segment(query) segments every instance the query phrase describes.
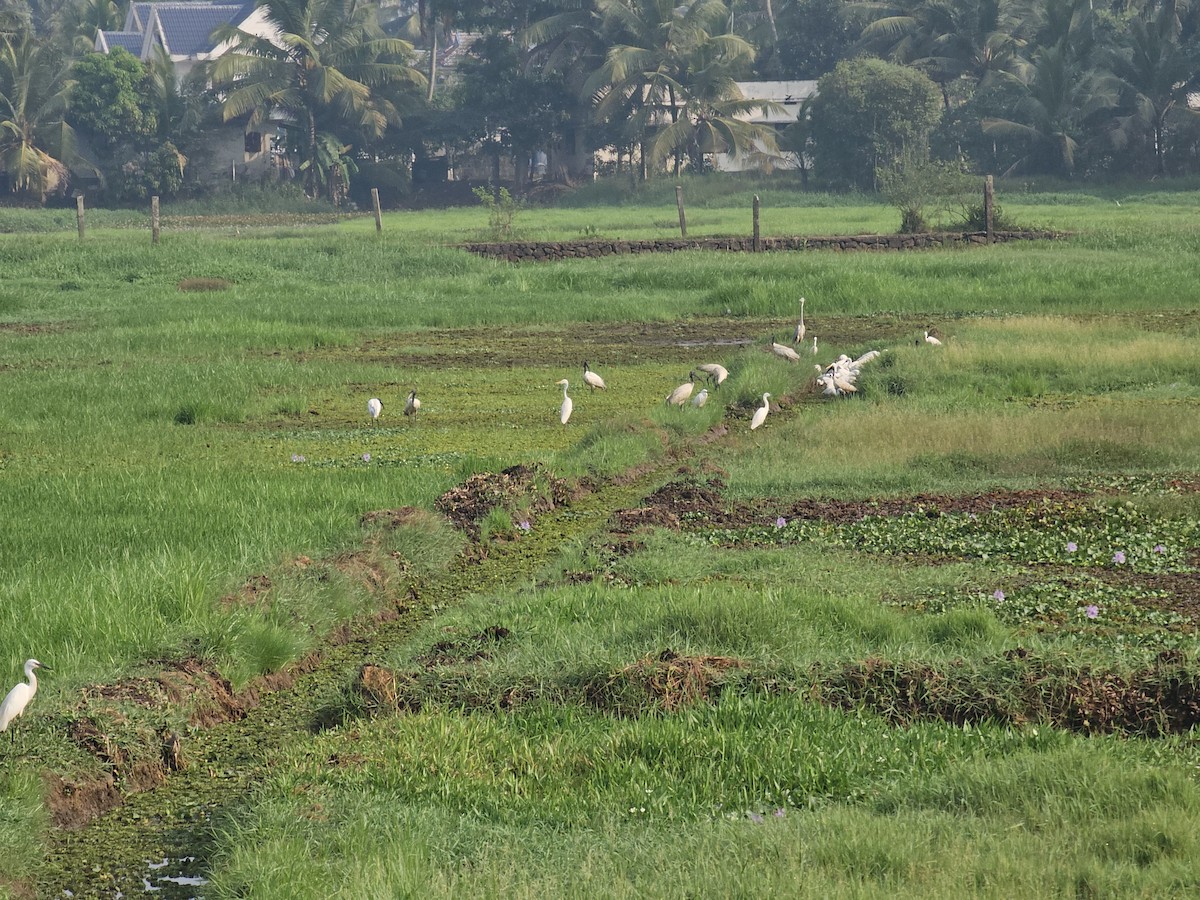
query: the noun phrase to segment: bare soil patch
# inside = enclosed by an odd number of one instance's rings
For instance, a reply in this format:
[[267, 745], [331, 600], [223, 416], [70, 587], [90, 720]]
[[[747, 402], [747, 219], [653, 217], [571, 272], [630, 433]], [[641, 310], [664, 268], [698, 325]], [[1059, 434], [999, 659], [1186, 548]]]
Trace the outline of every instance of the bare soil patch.
[[435, 505], [453, 524], [476, 540], [480, 537], [480, 523], [493, 509], [502, 508], [514, 512], [519, 508], [533, 513], [544, 512], [570, 503], [572, 492], [568, 483], [536, 465], [516, 465], [497, 473], [482, 473], [471, 476], [462, 484], [448, 491], [436, 500]]
[[1125, 673], [1069, 665], [1066, 661], [1040, 658], [1020, 649], [1010, 651], [1002, 658], [971, 665], [961, 660], [939, 669], [924, 663], [871, 658], [839, 666], [813, 666], [811, 698], [834, 708], [851, 709], [863, 705], [901, 726], [922, 719], [938, 719], [960, 725], [988, 720], [1016, 724], [1043, 722], [1063, 729], [1085, 733], [1120, 733], [1152, 737], [1184, 732], [1200, 723], [1200, 671], [1176, 650], [1162, 653], [1153, 666]]

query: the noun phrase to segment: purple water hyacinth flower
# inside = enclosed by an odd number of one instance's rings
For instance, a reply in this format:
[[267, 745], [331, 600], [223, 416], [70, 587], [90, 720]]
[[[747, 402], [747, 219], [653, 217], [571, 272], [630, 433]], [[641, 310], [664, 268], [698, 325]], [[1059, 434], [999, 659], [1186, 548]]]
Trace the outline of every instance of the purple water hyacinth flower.
[[786, 808], [781, 807], [774, 810], [774, 816], [777, 818], [782, 818], [786, 816]]
[[1126, 556], [1124, 551], [1116, 551], [1113, 556], [1112, 559], [1115, 564], [1124, 564], [1126, 561]]
[[787, 524], [787, 520], [781, 516], [776, 519], [775, 526], [777, 529], [785, 527]]
[[755, 824], [763, 824], [764, 818], [761, 814], [754, 812], [749, 812], [748, 815], [750, 821]]
[[293, 454], [291, 457], [291, 461], [294, 463], [302, 463], [306, 461], [305, 456], [298, 454]]
[[1006, 596], [1003, 590], [997, 589], [993, 595], [994, 599], [998, 602], [1003, 602]]
[[1156, 544], [1153, 549], [1153, 552], [1157, 554], [1165, 554], [1167, 551], [1165, 546], [1161, 544]]
[[1098, 605], [1092, 604], [1085, 607], [1085, 614], [1090, 619], [1094, 619], [1098, 617], [1099, 613]]
[[518, 523], [518, 528], [523, 531], [528, 532], [531, 527], [529, 520], [523, 520]]
[[1076, 543], [1071, 541], [1066, 544], [1066, 549], [1068, 553], [1073, 553], [1077, 551], [1078, 547]]
[[368, 452], [362, 455], [362, 460], [365, 462], [371, 462], [371, 454]]

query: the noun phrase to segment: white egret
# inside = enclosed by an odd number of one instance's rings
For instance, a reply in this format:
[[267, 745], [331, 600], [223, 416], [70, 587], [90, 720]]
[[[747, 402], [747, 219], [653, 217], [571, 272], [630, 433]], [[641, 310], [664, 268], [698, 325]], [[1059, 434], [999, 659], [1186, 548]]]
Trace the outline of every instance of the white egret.
[[799, 354], [792, 348], [782, 344], [777, 343], [772, 336], [770, 347], [773, 353], [790, 361], [799, 361]]
[[750, 428], [752, 430], [756, 429], [763, 424], [769, 411], [769, 399], [771, 395], [764, 392], [762, 401], [763, 405], [756, 409], [751, 421]]
[[814, 336], [811, 351], [813, 355], [817, 355], [818, 351], [817, 337]]
[[932, 345], [938, 346], [942, 346], [942, 341], [936, 337], [931, 335], [928, 331], [924, 331], [924, 341]]
[[670, 405], [683, 406], [690, 397], [694, 388], [695, 373], [693, 370], [689, 375], [688, 381], [674, 389], [666, 398], [666, 403]]
[[729, 373], [726, 368], [719, 364], [704, 364], [697, 367], [699, 371], [703, 371], [716, 386], [720, 386], [727, 378]]
[[569, 383], [567, 379], [562, 379], [556, 383], [563, 386], [563, 401], [560, 410], [560, 420], [563, 425], [567, 424], [573, 409], [573, 402], [567, 393]]
[[588, 363], [584, 360], [583, 367], [583, 379], [591, 389], [606, 389], [606, 385], [602, 377], [590, 370]]
[[415, 390], [412, 390], [408, 396], [403, 414], [407, 416], [414, 415], [421, 407], [421, 401], [417, 398]]
[[799, 344], [803, 342], [805, 337], [806, 329], [804, 321], [804, 306], [806, 302], [805, 298], [801, 297], [799, 301], [800, 305], [800, 317], [794, 333], [794, 343]]
[[693, 398], [691, 402], [694, 407], [701, 408], [706, 404], [708, 397], [708, 389], [701, 389], [701, 391]]
[[373, 421], [379, 418], [382, 411], [382, 402], [377, 398], [373, 397], [367, 401], [367, 409], [370, 416]]
[[[10, 690], [0, 705], [0, 732], [7, 730], [11, 722], [23, 713], [25, 709], [36, 693], [38, 685], [35, 670], [39, 668], [51, 669], [35, 659], [30, 659], [25, 662], [24, 673], [29, 683], [19, 683]], [[11, 736], [15, 743], [15, 730]]]

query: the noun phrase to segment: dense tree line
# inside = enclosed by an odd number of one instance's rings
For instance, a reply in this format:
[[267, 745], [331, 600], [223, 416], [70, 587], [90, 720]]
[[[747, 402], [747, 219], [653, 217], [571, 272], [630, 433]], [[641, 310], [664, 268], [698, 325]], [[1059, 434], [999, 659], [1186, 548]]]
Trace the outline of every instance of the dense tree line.
[[[209, 67], [181, 81], [165, 56], [145, 63], [118, 49], [107, 56], [91, 52], [96, 29], [119, 30], [126, 10], [112, 0], [0, 0], [0, 180], [16, 202], [38, 202], [86, 177], [116, 203], [204, 190], [188, 173], [221, 122], [279, 123], [307, 194], [339, 200], [364, 168], [373, 180], [403, 185], [410, 163], [448, 146], [489, 156], [497, 173], [504, 158], [516, 160], [520, 179], [533, 152], [546, 153], [551, 179], [569, 181], [589, 176], [593, 151], [601, 147], [633, 178], [658, 172], [705, 171], [717, 151], [757, 154], [769, 163], [791, 152], [826, 184], [871, 186], [879, 169], [937, 158], [965, 170], [1084, 177], [1114, 174], [1185, 174], [1200, 169], [1200, 116], [1190, 103], [1200, 90], [1200, 5], [1173, 0], [736, 0], [448, 0], [405, 0], [380, 6], [369, 0], [264, 0], [267, 16], [287, 39], [274, 43], [229, 27], [221, 34], [234, 48]], [[818, 80], [819, 91], [797, 124], [781, 133], [746, 120], [755, 103], [736, 88], [744, 80]], [[438, 66], [450, 39], [463, 31], [479, 36], [449, 79]]]

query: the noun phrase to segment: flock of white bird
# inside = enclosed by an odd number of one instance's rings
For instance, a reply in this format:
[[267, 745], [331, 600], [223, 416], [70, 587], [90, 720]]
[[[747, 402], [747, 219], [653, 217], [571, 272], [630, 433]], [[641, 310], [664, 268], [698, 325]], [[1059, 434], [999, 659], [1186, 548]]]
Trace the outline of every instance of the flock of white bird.
[[[863, 366], [881, 356], [884, 351], [871, 350], [855, 359], [843, 354], [827, 366], [815, 365], [816, 375], [815, 383], [824, 396], [845, 396], [859, 392], [856, 383]], [[709, 397], [709, 391], [706, 386], [693, 396], [698, 371], [716, 389], [730, 376], [728, 370], [718, 363], [707, 363], [689, 372], [688, 380], [671, 391], [665, 401], [666, 405], [704, 407]], [[20, 682], [9, 691], [0, 705], [0, 732], [9, 730], [13, 721], [23, 713], [37, 691], [38, 684], [35, 670], [50, 668], [35, 659], [28, 659], [23, 667], [27, 682]], [[569, 381], [564, 378], [556, 383], [563, 388], [563, 398], [559, 413], [559, 421], [565, 425], [570, 419], [574, 404], [568, 393]], [[772, 336], [769, 347], [772, 353], [790, 362], [800, 362], [800, 353], [793, 347], [778, 343]], [[761, 406], [755, 408], [749, 427], [754, 430], [762, 426], [770, 411], [770, 393], [763, 393]], [[583, 361], [583, 381], [591, 391], [608, 389], [604, 379]], [[800, 318], [793, 333], [793, 342], [800, 346], [805, 339], [807, 330], [804, 319], [805, 297], [800, 297]], [[407, 397], [404, 410], [406, 416], [414, 415], [422, 407], [416, 391], [412, 389]], [[380, 398], [372, 397], [367, 402], [367, 410], [372, 422], [378, 420], [384, 410]], [[941, 346], [943, 342], [926, 330], [923, 339], [928, 345]], [[814, 335], [810, 353], [814, 356], [818, 353], [818, 341]]]

